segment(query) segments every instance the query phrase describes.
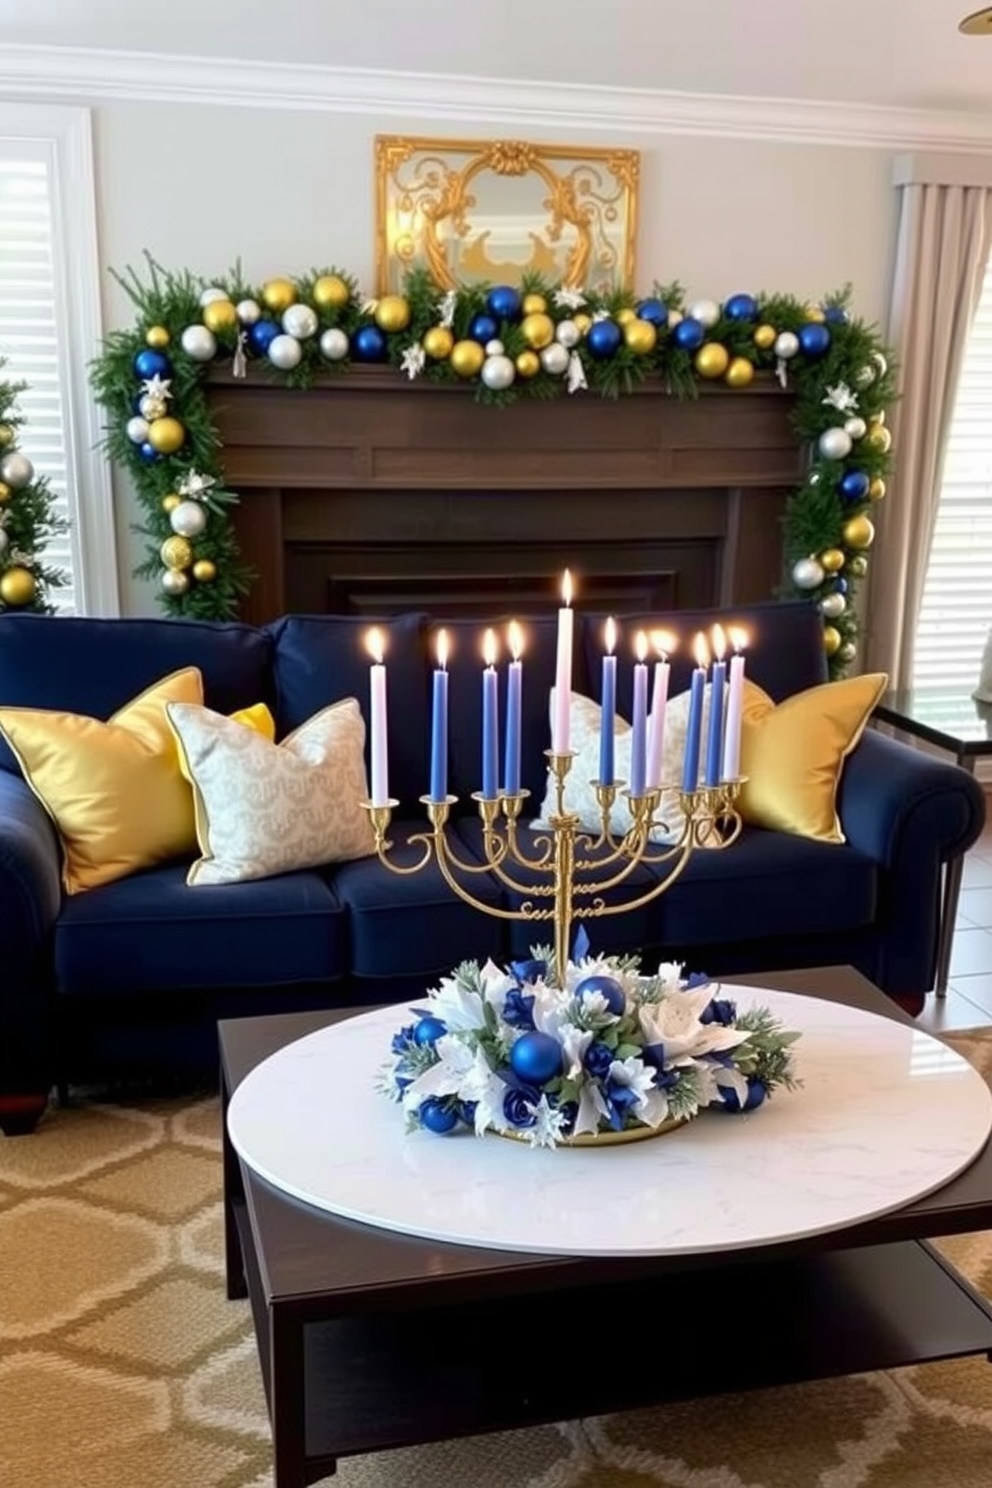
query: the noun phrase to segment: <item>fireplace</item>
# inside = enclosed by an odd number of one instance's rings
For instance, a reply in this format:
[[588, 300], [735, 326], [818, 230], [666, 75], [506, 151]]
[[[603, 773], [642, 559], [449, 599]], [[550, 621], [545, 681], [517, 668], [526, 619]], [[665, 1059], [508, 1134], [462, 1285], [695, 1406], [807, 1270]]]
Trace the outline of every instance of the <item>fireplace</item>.
[[243, 608], [244, 618], [260, 623], [284, 612], [379, 613], [422, 607], [441, 614], [535, 612], [557, 602], [557, 576], [566, 562], [578, 573], [584, 603], [600, 608], [674, 609], [712, 604], [743, 604], [771, 596], [781, 574], [780, 521], [787, 496], [800, 478], [802, 454], [790, 426], [791, 398], [769, 379], [742, 390], [704, 387], [698, 400], [678, 401], [653, 384], [613, 403], [588, 395], [503, 409], [479, 407], [468, 388], [402, 382], [391, 368], [357, 369], [304, 392], [275, 387], [253, 366], [246, 381], [212, 373], [209, 394], [222, 439], [228, 485], [242, 496], [233, 516], [243, 553], [259, 576]]

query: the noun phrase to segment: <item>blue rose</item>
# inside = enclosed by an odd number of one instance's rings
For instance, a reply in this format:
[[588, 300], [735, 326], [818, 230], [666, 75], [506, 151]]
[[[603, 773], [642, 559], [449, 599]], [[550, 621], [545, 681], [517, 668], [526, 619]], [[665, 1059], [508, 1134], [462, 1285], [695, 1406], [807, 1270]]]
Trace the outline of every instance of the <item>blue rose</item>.
[[701, 972], [693, 972], [688, 975], [684, 982], [684, 989], [688, 991], [695, 990], [708, 984], [710, 980], [708, 974]]
[[595, 1079], [602, 1079], [606, 1077], [614, 1058], [614, 1053], [603, 1041], [593, 1041], [587, 1049], [583, 1058], [583, 1065]]
[[566, 1102], [559, 1107], [561, 1113], [565, 1120], [565, 1125], [563, 1129], [564, 1134], [569, 1135], [573, 1132], [578, 1113], [578, 1104], [575, 1102]]
[[504, 1096], [503, 1107], [504, 1114], [511, 1125], [520, 1129], [534, 1127], [536, 1120], [533, 1109], [527, 1109], [538, 1105], [540, 1097], [538, 1091], [525, 1086], [513, 1086], [508, 1088]]
[[705, 1025], [715, 1023], [721, 1026], [730, 1026], [735, 1022], [737, 1015], [736, 1004], [730, 1000], [714, 998], [700, 1015], [700, 1023]]
[[414, 1044], [414, 1024], [407, 1024], [392, 1036], [391, 1047], [393, 1054], [401, 1056], [408, 1052], [408, 1047]]
[[533, 1009], [535, 999], [533, 995], [523, 993], [521, 989], [515, 987], [506, 994], [503, 1010], [503, 1021], [511, 1027], [526, 1030], [534, 1030]]
[[629, 1087], [610, 1080], [605, 1091], [605, 1095], [609, 1109], [609, 1119], [611, 1127], [617, 1131], [623, 1130], [627, 1115], [637, 1103], [637, 1094]]
[[725, 1086], [720, 1087], [720, 1095], [724, 1111], [735, 1114], [756, 1110], [765, 1100], [767, 1093], [766, 1087], [762, 1081], [756, 1077], [748, 1077], [748, 1089], [743, 1106], [735, 1090]]
[[510, 969], [517, 981], [523, 984], [531, 983], [545, 979], [547, 972], [547, 962], [541, 959], [527, 958], [511, 962]]

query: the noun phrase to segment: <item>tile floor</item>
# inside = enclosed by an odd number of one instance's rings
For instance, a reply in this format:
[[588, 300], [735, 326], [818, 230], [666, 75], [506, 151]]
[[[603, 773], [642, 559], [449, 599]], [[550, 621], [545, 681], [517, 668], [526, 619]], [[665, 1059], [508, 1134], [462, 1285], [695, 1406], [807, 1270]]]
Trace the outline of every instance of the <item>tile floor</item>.
[[929, 996], [924, 1010], [917, 1021], [935, 1031], [992, 1025], [992, 796], [989, 800], [989, 817], [983, 835], [966, 857], [951, 964], [950, 984], [946, 1000]]

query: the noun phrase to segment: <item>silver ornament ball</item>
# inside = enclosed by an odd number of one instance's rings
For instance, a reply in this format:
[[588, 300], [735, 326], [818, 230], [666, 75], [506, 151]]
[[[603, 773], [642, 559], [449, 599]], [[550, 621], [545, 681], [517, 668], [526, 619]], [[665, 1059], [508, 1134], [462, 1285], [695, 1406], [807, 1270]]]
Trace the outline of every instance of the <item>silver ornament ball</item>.
[[485, 358], [481, 371], [481, 379], [486, 387], [494, 391], [502, 391], [510, 387], [515, 379], [516, 371], [513, 360], [502, 353]]
[[150, 421], [165, 416], [168, 410], [166, 400], [155, 395], [147, 394], [140, 399], [139, 410], [142, 418]]
[[278, 370], [289, 371], [296, 367], [302, 358], [302, 349], [299, 342], [294, 336], [286, 334], [279, 334], [271, 342], [267, 350], [268, 359]]
[[18, 451], [12, 451], [5, 455], [0, 463], [0, 480], [12, 488], [16, 489], [29, 485], [34, 475], [34, 468], [30, 459]]
[[559, 342], [553, 342], [540, 352], [540, 358], [542, 366], [547, 373], [554, 376], [561, 376], [566, 372], [569, 364], [570, 354], [567, 348]]
[[872, 361], [877, 371], [878, 377], [884, 377], [888, 370], [888, 363], [886, 357], [879, 351], [872, 353]]
[[4, 527], [0, 527], [0, 555], [4, 552], [8, 546], [9, 542], [9, 537]]
[[844, 612], [846, 605], [845, 597], [839, 593], [833, 593], [824, 597], [819, 606], [823, 615], [831, 620], [838, 617]]
[[557, 342], [569, 350], [573, 348], [578, 344], [581, 334], [579, 328], [573, 320], [565, 319], [557, 325], [555, 333]]
[[227, 292], [216, 286], [210, 286], [202, 291], [199, 298], [199, 304], [202, 308], [215, 301], [228, 299]]
[[149, 429], [149, 424], [145, 418], [136, 415], [128, 420], [126, 427], [127, 438], [134, 444], [140, 444], [147, 440]]
[[852, 438], [843, 427], [833, 427], [826, 430], [820, 435], [818, 443], [819, 452], [825, 460], [843, 460], [850, 454], [853, 443]]
[[865, 420], [859, 416], [852, 416], [845, 420], [843, 427], [852, 440], [857, 441], [863, 438], [867, 432], [867, 424]]
[[711, 328], [719, 321], [721, 312], [720, 307], [715, 301], [708, 299], [703, 299], [691, 305], [688, 312], [689, 317], [696, 320], [707, 329]]
[[190, 583], [188, 575], [181, 570], [167, 569], [160, 574], [160, 584], [163, 591], [171, 597], [177, 597], [186, 593]]
[[484, 349], [487, 357], [494, 357], [503, 355], [505, 352], [505, 347], [503, 342], [497, 339], [493, 339], [486, 343]]
[[173, 532], [187, 538], [194, 538], [202, 533], [206, 525], [207, 516], [202, 504], [192, 500], [184, 500], [171, 511], [169, 518]]
[[852, 642], [846, 642], [841, 647], [838, 653], [840, 660], [846, 663], [852, 661], [856, 655], [856, 645]]
[[189, 325], [184, 329], [181, 336], [181, 345], [183, 350], [193, 361], [206, 362], [212, 359], [216, 353], [217, 347], [215, 336], [205, 325]]
[[777, 337], [774, 344], [775, 355], [781, 360], [790, 360], [798, 354], [800, 347], [798, 336], [790, 331], [783, 331]]
[[240, 323], [245, 326], [249, 326], [257, 322], [261, 315], [261, 308], [254, 299], [246, 299], [239, 302], [236, 306], [236, 312]]
[[820, 586], [824, 582], [825, 573], [820, 563], [813, 557], [799, 559], [794, 565], [792, 571], [792, 578], [797, 587], [804, 590], [811, 590]]
[[319, 324], [319, 320], [316, 313], [309, 305], [298, 303], [289, 306], [283, 315], [281, 323], [284, 332], [300, 340], [309, 338], [316, 334]]
[[342, 329], [334, 327], [324, 331], [320, 339], [320, 350], [325, 359], [332, 361], [339, 361], [347, 357], [349, 350], [349, 338]]

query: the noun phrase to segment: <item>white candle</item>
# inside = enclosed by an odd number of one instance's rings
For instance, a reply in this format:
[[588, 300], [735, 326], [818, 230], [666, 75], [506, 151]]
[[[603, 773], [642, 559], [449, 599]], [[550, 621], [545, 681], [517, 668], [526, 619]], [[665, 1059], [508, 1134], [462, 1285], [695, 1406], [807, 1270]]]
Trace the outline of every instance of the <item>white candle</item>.
[[646, 659], [648, 642], [644, 632], [637, 632], [635, 643], [637, 660], [634, 667], [631, 740], [630, 795], [635, 798], [644, 795], [646, 783], [647, 729], [647, 672]]
[[665, 719], [670, 679], [670, 666], [668, 657], [675, 648], [676, 638], [670, 632], [654, 631], [651, 635], [651, 641], [660, 659], [655, 663], [648, 740], [647, 778], [647, 790], [659, 789], [662, 783]]
[[558, 612], [557, 646], [554, 718], [552, 732], [552, 750], [556, 755], [569, 753], [570, 739], [570, 701], [572, 681], [573, 621], [572, 600], [572, 584], [570, 572], [566, 569], [563, 576], [562, 587], [563, 605]]
[[722, 780], [727, 781], [738, 779], [740, 772], [740, 752], [745, 661], [742, 653], [748, 642], [747, 632], [740, 628], [730, 628], [728, 634], [734, 653], [729, 664], [729, 682], [722, 771]]
[[384, 806], [388, 801], [388, 767], [386, 669], [383, 663], [383, 637], [379, 628], [372, 628], [366, 636], [366, 646], [374, 661], [370, 669], [370, 741], [371, 763], [371, 803], [375, 806]]

